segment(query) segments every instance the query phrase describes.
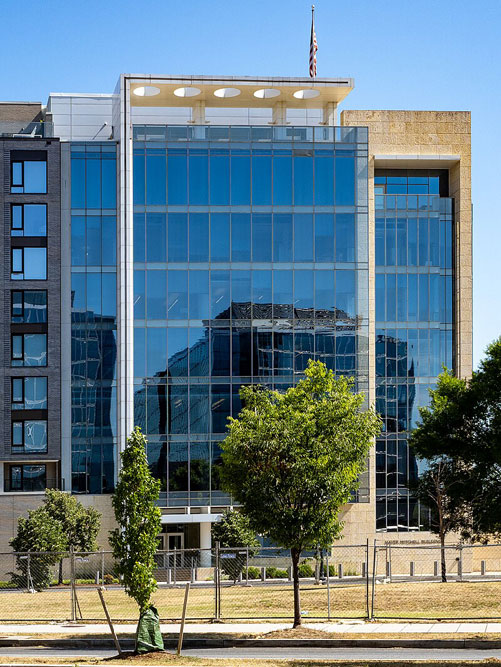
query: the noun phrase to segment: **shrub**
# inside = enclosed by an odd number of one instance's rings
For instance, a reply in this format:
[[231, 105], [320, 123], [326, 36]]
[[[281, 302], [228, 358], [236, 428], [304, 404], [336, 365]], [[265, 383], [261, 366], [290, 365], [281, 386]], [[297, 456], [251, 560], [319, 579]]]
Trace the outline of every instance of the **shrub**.
[[250, 566], [247, 569], [247, 573], [248, 579], [255, 580], [260, 578], [260, 570], [258, 567]]
[[334, 577], [337, 576], [337, 569], [335, 565], [329, 565], [329, 575], [330, 577]]
[[267, 567], [266, 570], [266, 577], [271, 579], [288, 578], [288, 574], [287, 570], [283, 569], [281, 569], [271, 566], [273, 567]]
[[119, 582], [118, 578], [113, 577], [111, 574], [105, 574], [103, 579], [105, 585], [110, 585], [115, 583], [119, 583]]
[[310, 578], [314, 576], [314, 571], [310, 564], [305, 562], [300, 564], [298, 568], [299, 572], [299, 577], [302, 578]]

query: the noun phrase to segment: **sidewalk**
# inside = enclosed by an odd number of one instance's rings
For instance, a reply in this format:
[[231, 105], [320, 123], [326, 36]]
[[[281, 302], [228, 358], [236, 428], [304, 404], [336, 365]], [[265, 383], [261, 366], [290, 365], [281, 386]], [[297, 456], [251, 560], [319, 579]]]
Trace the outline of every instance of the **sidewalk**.
[[[406, 622], [396, 623], [368, 623], [361, 621], [345, 621], [339, 622], [305, 622], [302, 627], [309, 628], [339, 635], [346, 634], [394, 635], [429, 634], [459, 635], [464, 634], [501, 634], [501, 623], [469, 622], [413, 623]], [[94, 624], [50, 623], [48, 624], [0, 624], [0, 639], [27, 637], [35, 635], [66, 635], [70, 637], [81, 636], [109, 636], [110, 632], [106, 623]], [[185, 635], [229, 635], [261, 635], [275, 631], [291, 628], [291, 622], [281, 623], [189, 623], [185, 624]], [[135, 634], [136, 624], [116, 624], [115, 629], [118, 634]], [[179, 632], [179, 623], [161, 624], [162, 633], [173, 634]]]

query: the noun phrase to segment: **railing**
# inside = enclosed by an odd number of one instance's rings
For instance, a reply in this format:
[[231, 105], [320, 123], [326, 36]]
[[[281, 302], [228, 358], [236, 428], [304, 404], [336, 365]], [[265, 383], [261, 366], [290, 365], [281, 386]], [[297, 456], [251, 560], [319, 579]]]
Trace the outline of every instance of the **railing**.
[[31, 122], [22, 127], [18, 130], [5, 132], [2, 132], [2, 136], [8, 136], [18, 138], [48, 138], [53, 136], [53, 123], [42, 121]]

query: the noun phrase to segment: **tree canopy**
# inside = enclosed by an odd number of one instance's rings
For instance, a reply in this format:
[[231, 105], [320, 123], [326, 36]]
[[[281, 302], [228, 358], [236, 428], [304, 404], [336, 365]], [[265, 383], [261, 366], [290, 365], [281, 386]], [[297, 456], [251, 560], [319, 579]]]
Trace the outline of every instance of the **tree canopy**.
[[463, 508], [464, 517], [461, 521], [460, 529], [464, 537], [485, 540], [492, 536], [501, 534], [501, 338], [495, 341], [487, 348], [486, 356], [469, 380], [458, 378], [446, 370], [439, 376], [436, 389], [430, 391], [431, 402], [428, 407], [420, 408], [421, 422], [411, 436], [410, 442], [418, 456], [433, 461], [446, 458], [454, 465], [455, 484], [450, 489], [451, 500], [457, 508]]
[[[91, 551], [97, 548], [96, 539], [100, 526], [100, 513], [92, 507], [86, 508], [73, 495], [57, 490], [46, 489], [42, 507], [29, 512], [27, 518], [19, 517], [17, 535], [9, 542], [15, 552], [50, 552], [49, 554], [33, 556], [31, 560], [31, 576], [36, 589], [48, 587], [52, 581], [51, 568], [59, 561], [62, 565], [62, 559], [72, 547], [82, 551]], [[21, 579], [26, 580], [26, 559], [17, 557], [17, 566], [21, 571]], [[62, 568], [60, 564], [59, 583], [62, 583]]]
[[240, 392], [244, 406], [237, 419], [229, 419], [229, 434], [222, 445], [223, 468], [221, 472], [223, 484], [242, 506], [242, 511], [248, 518], [252, 529], [291, 551], [295, 589], [294, 625], [300, 624], [298, 562], [302, 549], [329, 546], [341, 531], [340, 510], [357, 488], [360, 473], [366, 468], [368, 453], [374, 437], [381, 431], [381, 421], [373, 409], [364, 409], [364, 395], [353, 391], [353, 380], [343, 377], [336, 379], [323, 363], [310, 360], [303, 379], [283, 393], [255, 386], [243, 387]]

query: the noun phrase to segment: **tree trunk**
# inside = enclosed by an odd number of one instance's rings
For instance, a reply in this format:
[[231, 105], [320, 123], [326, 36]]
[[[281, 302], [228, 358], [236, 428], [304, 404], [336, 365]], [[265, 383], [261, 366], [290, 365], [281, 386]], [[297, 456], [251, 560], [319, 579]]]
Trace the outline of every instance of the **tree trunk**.
[[446, 568], [446, 560], [445, 539], [445, 535], [442, 531], [440, 535], [440, 540], [441, 548], [440, 546], [441, 554], [441, 578], [442, 582], [447, 583]]
[[58, 584], [61, 585], [62, 585], [63, 581], [63, 558], [61, 558], [59, 562], [59, 567]]
[[300, 550], [293, 548], [291, 551], [292, 568], [293, 578], [294, 604], [294, 619], [293, 628], [299, 627], [301, 623], [300, 588], [299, 587], [299, 568], [298, 570], [300, 555]]

